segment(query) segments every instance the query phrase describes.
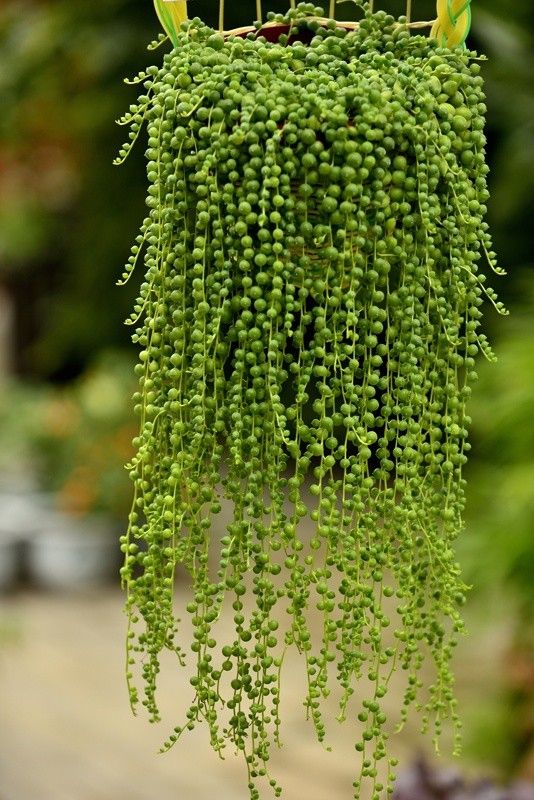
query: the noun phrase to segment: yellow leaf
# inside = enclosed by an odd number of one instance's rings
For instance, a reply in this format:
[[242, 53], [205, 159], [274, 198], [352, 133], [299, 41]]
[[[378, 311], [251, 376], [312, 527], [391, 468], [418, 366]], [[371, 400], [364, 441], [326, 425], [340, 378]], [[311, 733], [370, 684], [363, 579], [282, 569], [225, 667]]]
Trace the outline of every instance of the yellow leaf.
[[167, 34], [176, 47], [178, 44], [177, 35], [183, 22], [187, 20], [187, 4], [186, 0], [154, 0], [155, 9], [161, 24]]

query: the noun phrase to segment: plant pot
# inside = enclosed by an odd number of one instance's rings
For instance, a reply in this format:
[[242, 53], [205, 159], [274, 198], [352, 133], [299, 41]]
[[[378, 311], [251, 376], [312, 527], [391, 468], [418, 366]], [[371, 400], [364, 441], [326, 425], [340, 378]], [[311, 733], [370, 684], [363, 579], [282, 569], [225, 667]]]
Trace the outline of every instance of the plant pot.
[[2, 512], [0, 519], [0, 591], [12, 588], [23, 573], [27, 549], [32, 539], [37, 535], [45, 520], [50, 515], [52, 504], [49, 494], [33, 491], [29, 491], [22, 486], [19, 492], [14, 488], [0, 493]]
[[[305, 23], [290, 25], [286, 23], [276, 22], [267, 22], [258, 29], [253, 26], [249, 26], [238, 28], [228, 32], [227, 35], [232, 34], [245, 39], [249, 34], [253, 34], [257, 37], [264, 37], [269, 43], [277, 43], [282, 35], [287, 35], [289, 43], [298, 41], [309, 45], [316, 33]], [[340, 22], [336, 27], [348, 30], [357, 28], [360, 23], [354, 22]], [[324, 19], [316, 21], [325, 22], [328, 21]]]
[[120, 555], [114, 522], [104, 518], [77, 519], [71, 516], [59, 514], [48, 519], [44, 527], [32, 541], [28, 556], [28, 567], [31, 578], [39, 585], [45, 588], [64, 590], [86, 589], [107, 583], [117, 574]]
[[0, 520], [0, 534], [18, 541], [27, 541], [37, 534], [41, 528], [45, 519], [53, 513], [54, 496], [44, 492], [22, 490], [18, 491], [0, 492], [0, 497], [2, 509], [2, 514]]

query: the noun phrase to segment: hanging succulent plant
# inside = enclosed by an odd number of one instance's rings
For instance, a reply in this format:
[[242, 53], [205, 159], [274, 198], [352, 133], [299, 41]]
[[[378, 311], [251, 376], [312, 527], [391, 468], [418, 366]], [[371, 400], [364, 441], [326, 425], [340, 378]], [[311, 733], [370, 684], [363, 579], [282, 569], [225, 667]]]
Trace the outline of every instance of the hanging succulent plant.
[[[142, 421], [130, 470], [135, 489], [122, 573], [128, 596], [128, 677], [135, 706], [134, 663], [142, 663], [145, 707], [157, 721], [156, 686], [161, 650], [169, 649], [185, 662], [172, 601], [176, 565], [186, 568], [191, 585], [192, 656], [196, 664], [190, 709], [163, 749], [201, 721], [207, 722], [215, 751], [230, 744], [245, 754], [251, 799], [259, 797], [257, 779], [267, 776], [277, 796], [281, 789], [267, 771], [271, 742], [279, 742], [281, 675], [286, 648], [296, 648], [305, 660], [308, 679], [304, 702], [320, 741], [326, 736], [320, 703], [333, 686], [340, 691], [340, 719], [348, 715], [364, 723], [360, 741], [361, 768], [354, 785], [357, 798], [362, 780], [369, 778], [373, 800], [392, 790], [386, 743], [389, 727], [382, 705], [393, 671], [403, 669], [407, 689], [398, 721], [401, 725], [414, 704], [438, 737], [446, 717], [459, 729], [449, 660], [462, 624], [459, 608], [466, 597], [452, 545], [462, 525], [469, 417], [466, 410], [478, 352], [494, 358], [479, 327], [484, 296], [503, 311], [478, 268], [481, 258], [495, 269], [487, 223], [483, 85], [477, 56], [462, 48], [449, 50], [382, 12], [368, 13], [357, 27], [315, 18], [321, 10], [305, 4], [274, 20], [287, 28], [273, 43], [259, 33], [221, 36], [197, 19], [184, 23], [172, 53], [137, 77], [145, 90], [124, 120], [133, 130], [119, 160], [126, 156], [144, 122], [148, 130], [148, 211], [122, 279], [126, 282], [142, 253], [147, 274], [130, 321], [141, 349], [136, 407]], [[217, 622], [223, 610], [232, 606], [236, 631], [230, 641], [219, 641]], [[231, 501], [232, 518], [222, 539], [212, 531], [223, 500]], [[424, 687], [420, 669], [429, 655], [436, 679]], [[309, 628], [312, 616], [322, 621], [319, 638]]]

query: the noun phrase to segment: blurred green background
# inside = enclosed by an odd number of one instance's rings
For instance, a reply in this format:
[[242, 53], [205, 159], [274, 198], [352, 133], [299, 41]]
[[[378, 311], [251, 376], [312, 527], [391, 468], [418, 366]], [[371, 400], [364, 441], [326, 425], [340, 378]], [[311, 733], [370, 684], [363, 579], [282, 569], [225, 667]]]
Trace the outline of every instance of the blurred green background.
[[[31, 471], [41, 488], [54, 492], [62, 508], [82, 514], [105, 512], [122, 520], [129, 504], [129, 484], [122, 465], [128, 458], [134, 425], [130, 405], [135, 352], [124, 323], [136, 291], [135, 276], [127, 287], [115, 286], [143, 213], [145, 191], [142, 143], [121, 169], [111, 165], [125, 132], [113, 123], [134, 100], [135, 90], [121, 80], [162, 56], [146, 52], [146, 43], [160, 31], [150, 0], [3, 0], [0, 9], [0, 468], [2, 480]], [[483, 67], [488, 97], [488, 157], [491, 168], [490, 220], [498, 254], [509, 275], [493, 282], [512, 313], [502, 320], [488, 307], [486, 323], [500, 361], [495, 365], [480, 363], [480, 378], [472, 404], [472, 457], [468, 473], [467, 531], [458, 545], [468, 582], [474, 586], [467, 614], [474, 638], [504, 618], [507, 641], [493, 696], [466, 702], [466, 760], [476, 764], [490, 763], [504, 775], [521, 774], [534, 778], [534, 96], [534, 4], [529, 0], [474, 0], [471, 46], [489, 56]], [[253, 20], [254, 2], [230, 4], [227, 27]], [[214, 24], [217, 4], [210, 0], [190, 0], [190, 12]], [[414, 18], [432, 19], [435, 8], [433, 2], [414, 0]], [[404, 2], [378, 2], [374, 5], [402, 14]], [[359, 13], [353, 4], [345, 4], [343, 16]], [[493, 655], [486, 651], [480, 654], [482, 666]], [[270, 8], [281, 11], [285, 3], [271, 4]]]

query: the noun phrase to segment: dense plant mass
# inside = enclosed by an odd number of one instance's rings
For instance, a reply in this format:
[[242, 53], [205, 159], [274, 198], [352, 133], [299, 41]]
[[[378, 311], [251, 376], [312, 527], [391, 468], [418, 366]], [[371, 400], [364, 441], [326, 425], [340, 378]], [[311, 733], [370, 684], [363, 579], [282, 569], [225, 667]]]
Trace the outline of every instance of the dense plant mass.
[[[172, 598], [176, 565], [186, 568], [194, 591], [187, 609], [194, 627], [191, 707], [164, 747], [204, 719], [217, 752], [230, 743], [246, 756], [251, 798], [259, 798], [257, 778], [267, 776], [277, 795], [281, 790], [267, 770], [271, 742], [279, 743], [281, 671], [286, 649], [294, 646], [305, 659], [308, 679], [304, 704], [321, 741], [326, 736], [320, 702], [334, 686], [339, 690], [340, 714], [362, 722], [356, 749], [361, 755], [354, 796], [368, 778], [376, 800], [392, 782], [383, 699], [395, 669], [406, 671], [406, 693], [399, 721], [414, 704], [437, 737], [447, 716], [459, 728], [449, 662], [461, 621], [464, 588], [453, 551], [464, 504], [462, 470], [469, 449], [467, 405], [477, 352], [493, 357], [479, 326], [484, 295], [503, 311], [479, 270], [479, 261], [495, 266], [486, 221], [485, 108], [480, 66], [473, 52], [445, 50], [382, 12], [368, 14], [354, 32], [313, 18], [320, 10], [302, 5], [286, 17], [292, 33], [271, 44], [260, 35], [222, 37], [196, 19], [184, 25], [177, 48], [137, 78], [145, 90], [124, 120], [133, 130], [120, 158], [124, 158], [145, 121], [148, 131], [148, 212], [122, 279], [127, 280], [140, 256], [144, 257], [147, 275], [130, 321], [141, 349], [136, 406], [142, 420], [131, 471], [136, 493], [128, 532], [123, 541], [129, 619], [128, 652], [132, 704], [138, 703], [133, 664], [142, 663], [144, 703], [153, 721], [159, 719], [155, 695], [161, 650], [173, 650], [183, 662]], [[228, 642], [218, 640], [217, 621], [226, 603], [234, 609], [235, 634]], [[213, 528], [225, 500], [231, 505], [231, 520], [221, 538]], [[436, 678], [425, 687], [420, 669], [429, 654]]]

